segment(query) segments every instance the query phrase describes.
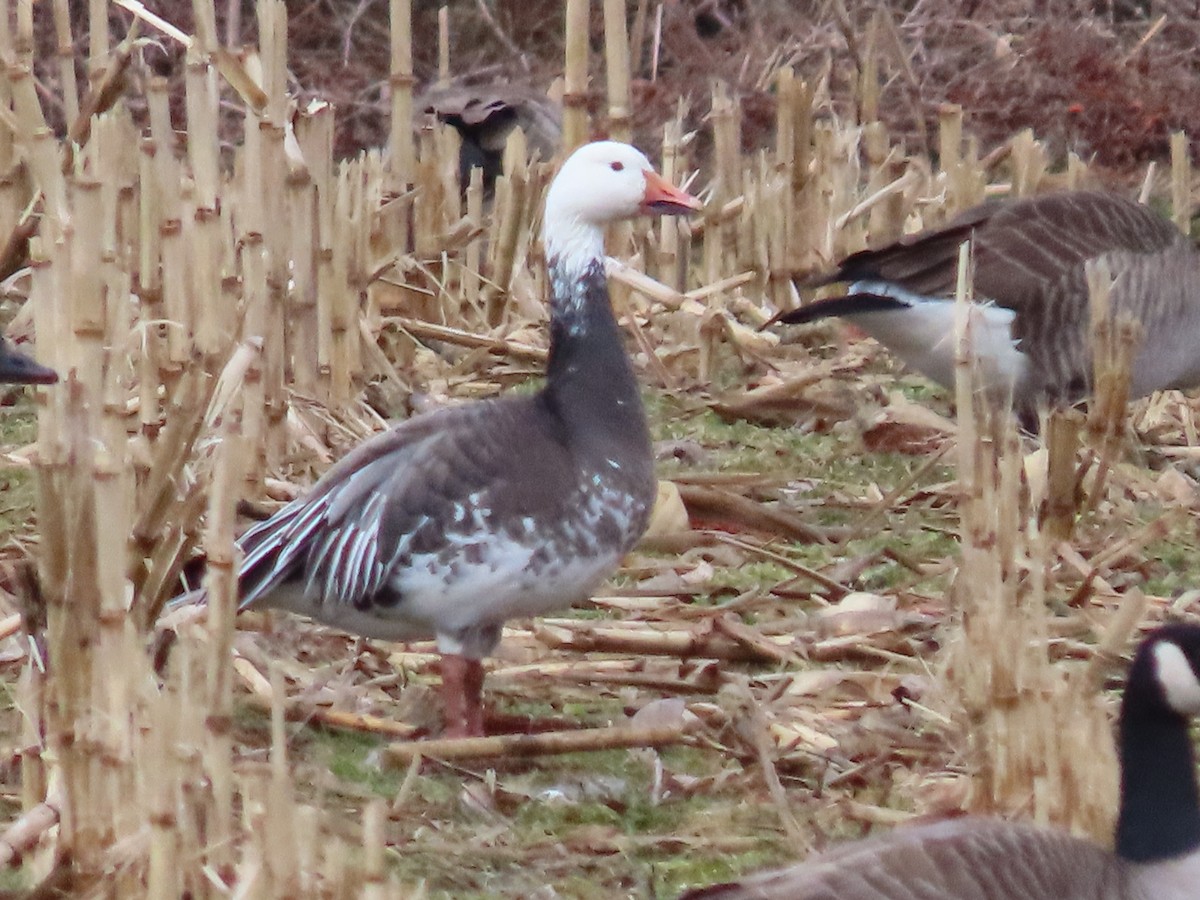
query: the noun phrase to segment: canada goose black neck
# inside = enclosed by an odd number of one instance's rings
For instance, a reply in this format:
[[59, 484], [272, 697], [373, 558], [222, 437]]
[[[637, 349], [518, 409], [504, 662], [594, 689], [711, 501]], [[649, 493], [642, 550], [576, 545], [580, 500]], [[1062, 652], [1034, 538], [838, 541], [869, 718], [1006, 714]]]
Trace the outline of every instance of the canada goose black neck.
[[[1200, 798], [1196, 778], [1196, 762], [1186, 714], [1170, 706], [1163, 694], [1163, 650], [1169, 651], [1181, 666], [1189, 658], [1180, 648], [1189, 646], [1181, 626], [1167, 626], [1159, 640], [1143, 644], [1130, 670], [1120, 718], [1119, 741], [1122, 763], [1120, 815], [1116, 835], [1117, 855], [1135, 862], [1149, 862], [1172, 858], [1200, 849]], [[1182, 637], [1178, 644], [1173, 640], [1177, 633]]]

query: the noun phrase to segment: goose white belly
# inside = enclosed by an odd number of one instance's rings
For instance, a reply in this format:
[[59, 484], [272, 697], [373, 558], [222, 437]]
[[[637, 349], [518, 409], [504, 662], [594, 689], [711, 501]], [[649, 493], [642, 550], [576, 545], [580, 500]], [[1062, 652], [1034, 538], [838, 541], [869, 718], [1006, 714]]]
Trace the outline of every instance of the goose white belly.
[[539, 616], [587, 598], [617, 566], [623, 554], [618, 549], [599, 550], [593, 555], [553, 558], [540, 564], [547, 556], [538, 548], [494, 539], [479, 564], [468, 565], [458, 561], [447, 566], [434, 555], [413, 558], [412, 564], [395, 578], [393, 584], [403, 600], [392, 610], [377, 608], [376, 615], [389, 617], [394, 614], [416, 623], [424, 623], [437, 634], [442, 652], [470, 653], [470, 648], [452, 646], [455, 634], [470, 633], [481, 626], [500, 625], [508, 619]]
[[550, 521], [525, 516], [498, 527], [488, 519], [489, 509], [458, 507], [462, 514], [446, 527], [436, 551], [411, 554], [387, 579], [386, 587], [363, 606], [320, 596], [315, 586], [300, 578], [283, 583], [259, 601], [262, 605], [284, 609], [368, 638], [397, 641], [437, 638], [440, 651], [476, 657], [489, 653], [503, 623], [508, 619], [541, 615], [587, 598], [613, 572], [644, 526], [649, 503], [601, 483], [580, 494], [582, 501], [571, 517]]
[[[889, 349], [910, 367], [951, 390], [955, 383], [955, 301], [942, 298], [932, 298], [910, 292], [891, 283], [876, 281], [859, 281], [850, 286], [848, 294], [863, 293], [891, 297], [908, 305], [902, 309], [869, 312], [853, 315], [852, 321]], [[968, 332], [986, 390], [997, 396], [1020, 395], [1029, 377], [1029, 359], [1017, 346], [1012, 335], [1014, 311], [991, 303], [976, 303], [969, 308]]]
[[552, 559], [540, 567], [534, 564], [540, 548], [493, 536], [479, 544], [482, 555], [475, 564], [458, 559], [447, 563], [436, 554], [419, 555], [390, 581], [390, 589], [400, 600], [394, 604], [377, 601], [365, 610], [349, 604], [319, 602], [306, 592], [303, 582], [293, 581], [280, 586], [261, 600], [262, 605], [303, 615], [339, 629], [373, 639], [399, 642], [437, 638], [441, 651], [477, 655], [474, 647], [455, 646], [454, 633], [473, 633], [485, 626], [499, 626], [508, 619], [541, 615], [587, 598], [617, 566], [623, 553], [614, 550], [599, 551], [593, 555]]

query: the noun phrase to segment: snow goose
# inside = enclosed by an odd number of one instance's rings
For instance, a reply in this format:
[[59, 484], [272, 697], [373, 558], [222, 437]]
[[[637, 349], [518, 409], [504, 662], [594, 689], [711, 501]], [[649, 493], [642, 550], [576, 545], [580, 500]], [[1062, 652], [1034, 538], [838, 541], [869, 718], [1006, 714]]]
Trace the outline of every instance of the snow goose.
[[440, 409], [404, 422], [362, 444], [333, 466], [307, 494], [247, 531], [239, 542], [244, 554], [239, 574], [240, 608], [279, 607], [362, 636], [399, 641], [435, 637], [442, 659], [444, 733], [451, 737], [483, 734], [481, 658], [496, 648], [506, 619], [542, 614], [586, 598], [614, 569], [644, 531], [656, 492], [650, 441], [636, 379], [609, 302], [604, 266], [604, 226], [644, 214], [684, 214], [700, 209], [700, 202], [662, 179], [637, 149], [617, 142], [596, 142], [577, 149], [562, 166], [546, 195], [543, 236], [550, 277], [550, 352], [544, 387], [533, 395], [509, 396]]

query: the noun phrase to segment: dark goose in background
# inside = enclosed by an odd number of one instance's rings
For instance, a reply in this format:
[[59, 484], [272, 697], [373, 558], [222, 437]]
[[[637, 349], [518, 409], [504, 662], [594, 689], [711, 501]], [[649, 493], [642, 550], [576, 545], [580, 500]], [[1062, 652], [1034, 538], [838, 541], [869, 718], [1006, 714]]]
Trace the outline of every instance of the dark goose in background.
[[1118, 726], [1121, 787], [1115, 852], [1062, 832], [991, 819], [966, 818], [898, 829], [884, 836], [847, 844], [798, 865], [749, 876], [740, 881], [687, 892], [681, 900], [1146, 900], [1192, 900], [1200, 896], [1200, 803], [1189, 720], [1200, 713], [1200, 626], [1176, 623], [1159, 629], [1143, 641], [1130, 668]]
[[441, 121], [454, 127], [461, 137], [459, 174], [463, 190], [469, 185], [471, 168], [482, 168], [485, 194], [491, 195], [496, 177], [502, 174], [503, 153], [510, 133], [519, 126], [526, 137], [529, 150], [544, 161], [552, 160], [561, 145], [562, 124], [559, 105], [542, 92], [521, 85], [500, 83], [486, 84], [460, 84], [428, 88], [413, 104], [420, 115], [434, 115]]
[[1022, 419], [1035, 418], [1038, 403], [1070, 404], [1089, 394], [1092, 378], [1089, 299], [1084, 266], [1087, 261], [1106, 256], [1115, 279], [1110, 298], [1113, 316], [1128, 315], [1143, 326], [1142, 342], [1132, 368], [1131, 397], [1143, 396], [1160, 389], [1200, 386], [1200, 253], [1174, 225], [1138, 203], [1104, 192], [1067, 192], [984, 204], [967, 211], [945, 226], [904, 238], [887, 246], [850, 255], [835, 271], [808, 284], [809, 288], [847, 281], [847, 293], [779, 314], [773, 321], [801, 324], [829, 316], [846, 318], [882, 343], [912, 368], [952, 390], [954, 381], [954, 298], [959, 244], [972, 240], [975, 347], [986, 389], [997, 398], [1010, 396]]
[[550, 275], [550, 354], [545, 386], [534, 395], [510, 396], [441, 409], [404, 422], [362, 444], [331, 468], [309, 493], [246, 532], [239, 542], [245, 554], [239, 575], [240, 609], [277, 606], [363, 636], [398, 641], [435, 637], [441, 653], [445, 734], [458, 736], [483, 734], [481, 657], [494, 650], [506, 619], [541, 614], [585, 598], [613, 571], [644, 530], [656, 492], [649, 435], [635, 377], [610, 306], [604, 269], [604, 226], [639, 215], [688, 213], [700, 209], [700, 202], [661, 179], [638, 150], [612, 141], [581, 146], [564, 164], [547, 191], [543, 237]]
[[27, 384], [49, 384], [57, 382], [59, 377], [55, 371], [39, 364], [29, 357], [13, 348], [5, 338], [0, 337], [0, 383]]

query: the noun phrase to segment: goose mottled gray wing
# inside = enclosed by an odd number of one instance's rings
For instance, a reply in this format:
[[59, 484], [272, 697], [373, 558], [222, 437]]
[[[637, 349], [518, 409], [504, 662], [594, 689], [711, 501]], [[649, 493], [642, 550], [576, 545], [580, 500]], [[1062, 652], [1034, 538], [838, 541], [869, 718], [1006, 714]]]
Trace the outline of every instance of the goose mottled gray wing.
[[1138, 396], [1163, 388], [1189, 385], [1196, 367], [1190, 341], [1180, 345], [1177, 335], [1197, 323], [1200, 271], [1191, 243], [1177, 228], [1145, 206], [1109, 193], [1086, 192], [1048, 195], [1008, 206], [992, 219], [976, 244], [975, 288], [978, 295], [1014, 309], [1013, 335], [1042, 379], [1041, 390], [1052, 397], [1074, 400], [1090, 391], [1092, 372], [1089, 299], [1085, 271], [1085, 261], [1105, 257], [1116, 279], [1109, 299], [1114, 315], [1124, 313], [1141, 323], [1143, 347], [1134, 366], [1131, 394]]
[[391, 640], [436, 636], [455, 651], [476, 655], [489, 651], [505, 618], [540, 613], [583, 597], [608, 574], [643, 530], [654, 491], [650, 467], [613, 468], [604, 460], [566, 453], [562, 421], [551, 413], [544, 394], [454, 406], [407, 421], [354, 450], [329, 471], [308, 494], [248, 531], [240, 541], [245, 554], [240, 576], [242, 608], [261, 605], [282, 607], [353, 632]]
[[994, 820], [967, 818], [899, 829], [881, 838], [852, 843], [792, 867], [752, 875], [738, 881], [688, 892], [680, 900], [1106, 900], [1127, 897], [1127, 877], [1117, 859], [1097, 845], [1056, 832]]

